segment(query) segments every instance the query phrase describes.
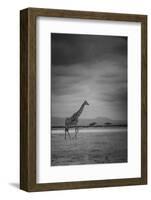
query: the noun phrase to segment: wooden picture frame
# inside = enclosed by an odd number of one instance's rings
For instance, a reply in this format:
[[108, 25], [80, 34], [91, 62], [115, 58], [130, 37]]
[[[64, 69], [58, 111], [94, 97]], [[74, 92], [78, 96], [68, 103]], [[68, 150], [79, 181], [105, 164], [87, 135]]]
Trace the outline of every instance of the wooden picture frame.
[[[31, 192], [36, 191], [59, 190], [71, 189], [92, 188], [106, 187], [113, 186], [117, 186], [136, 185], [147, 184], [147, 16], [145, 15], [128, 14], [108, 13], [98, 12], [76, 11], [47, 9], [35, 8], [28, 8], [20, 11], [20, 17], [20, 189]], [[38, 16], [51, 17], [55, 17], [81, 19], [112, 21], [129, 22], [141, 22], [141, 177], [127, 178], [121, 179], [99, 180], [78, 181], [50, 183], [36, 183], [36, 20]]]

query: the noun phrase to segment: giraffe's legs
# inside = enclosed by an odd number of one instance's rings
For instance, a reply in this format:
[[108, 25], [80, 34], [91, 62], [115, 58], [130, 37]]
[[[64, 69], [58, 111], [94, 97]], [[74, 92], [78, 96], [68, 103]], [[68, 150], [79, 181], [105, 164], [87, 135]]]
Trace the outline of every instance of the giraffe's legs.
[[65, 129], [65, 141], [66, 139], [66, 127]]
[[77, 138], [77, 136], [79, 129], [78, 127], [75, 127], [75, 138]]
[[71, 140], [70, 132], [69, 134], [69, 129], [67, 129], [68, 135]]
[[69, 129], [67, 128], [65, 128], [65, 141], [66, 139], [66, 134], [68, 133], [69, 138], [71, 139], [70, 132], [69, 134]]

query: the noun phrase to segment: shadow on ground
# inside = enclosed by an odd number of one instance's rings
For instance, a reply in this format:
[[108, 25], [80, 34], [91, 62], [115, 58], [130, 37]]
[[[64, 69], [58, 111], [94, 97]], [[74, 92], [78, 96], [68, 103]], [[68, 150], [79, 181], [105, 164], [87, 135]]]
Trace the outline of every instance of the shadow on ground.
[[9, 183], [10, 186], [11, 184], [11, 186], [19, 189], [19, 183]]

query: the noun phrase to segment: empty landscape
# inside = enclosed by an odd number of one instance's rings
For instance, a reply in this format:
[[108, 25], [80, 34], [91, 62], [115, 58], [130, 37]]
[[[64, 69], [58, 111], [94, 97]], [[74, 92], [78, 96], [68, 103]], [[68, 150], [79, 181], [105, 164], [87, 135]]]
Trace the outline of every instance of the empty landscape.
[[64, 134], [64, 129], [53, 129], [51, 133], [51, 166], [55, 166], [76, 165], [84, 164], [113, 163], [118, 163], [127, 162], [127, 127], [102, 127], [98, 128], [80, 128], [77, 138], [73, 138], [75, 134], [73, 129], [70, 130], [71, 139], [68, 135], [65, 141]]

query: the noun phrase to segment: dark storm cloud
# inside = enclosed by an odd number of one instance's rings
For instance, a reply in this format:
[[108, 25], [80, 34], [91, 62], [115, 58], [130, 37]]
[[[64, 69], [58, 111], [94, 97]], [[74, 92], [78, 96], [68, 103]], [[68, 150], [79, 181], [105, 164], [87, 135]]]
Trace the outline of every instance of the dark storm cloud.
[[122, 104], [124, 104], [122, 105], [127, 104], [127, 87], [124, 87], [120, 88], [115, 91], [108, 93], [103, 93], [104, 95], [103, 100], [106, 102], [111, 102], [115, 103], [113, 102], [117, 103], [117, 102]]
[[63, 65], [70, 66], [73, 64], [89, 62], [98, 61], [105, 59], [111, 59], [111, 56], [115, 57], [120, 54], [122, 55], [126, 53], [127, 51], [127, 37], [104, 36], [91, 35], [67, 34], [60, 34], [52, 33], [51, 36], [51, 47], [52, 49], [51, 54], [52, 64], [57, 66], [59, 65]]
[[91, 76], [91, 74], [87, 73], [86, 72], [81, 70], [81, 66], [76, 66], [78, 65], [73, 66], [72, 64], [72, 70], [69, 70], [69, 68], [64, 66], [60, 66], [54, 67], [56, 66], [52, 65], [52, 71], [51, 69], [52, 77], [52, 93], [56, 95], [66, 95], [70, 94], [71, 95], [76, 93], [81, 90], [79, 84], [81, 84], [81, 85], [88, 80]]
[[74, 92], [74, 94], [78, 92], [80, 92], [80, 88], [77, 88], [76, 85], [79, 84], [80, 80], [81, 82], [81, 78], [79, 77], [70, 77], [68, 78], [64, 76], [60, 77], [61, 78], [57, 77], [56, 77], [52, 79], [52, 93], [59, 96], [61, 95], [65, 95], [70, 94], [71, 96]]
[[104, 75], [99, 77], [99, 78], [96, 82], [99, 84], [103, 85], [108, 84], [108, 85], [111, 84], [119, 84], [117, 85], [123, 84], [127, 84], [127, 75], [126, 73], [122, 74], [116, 73], [118, 74], [114, 74], [112, 73], [110, 74], [104, 74]]
[[59, 77], [63, 76], [68, 77], [74, 76], [72, 77], [79, 76], [77, 77], [81, 76], [81, 72], [78, 67], [79, 66], [72, 66], [72, 71], [70, 68], [70, 70], [65, 66], [57, 66], [57, 67], [53, 65], [52, 64], [52, 68], [51, 71], [53, 75], [53, 77], [56, 76], [54, 77]]
[[109, 108], [111, 108], [113, 113], [117, 113], [118, 119], [122, 119], [126, 120], [127, 118], [127, 87], [122, 87], [118, 89], [109, 93], [110, 92], [106, 93], [103, 93], [101, 101], [103, 101], [107, 104]]

